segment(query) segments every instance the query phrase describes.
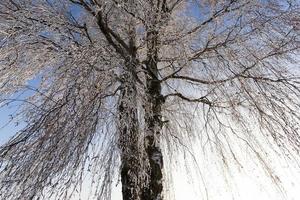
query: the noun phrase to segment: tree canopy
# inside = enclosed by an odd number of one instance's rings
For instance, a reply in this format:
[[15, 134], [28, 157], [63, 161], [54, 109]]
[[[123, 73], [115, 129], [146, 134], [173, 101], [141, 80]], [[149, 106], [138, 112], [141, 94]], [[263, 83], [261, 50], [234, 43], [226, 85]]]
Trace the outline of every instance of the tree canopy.
[[[175, 162], [178, 149], [188, 152], [196, 139], [201, 145], [199, 149], [214, 152], [220, 164], [227, 167], [231, 161], [239, 165], [238, 149], [234, 147], [236, 141], [249, 148], [249, 153], [260, 163], [271, 178], [276, 179], [266, 161], [261, 138], [271, 145], [276, 144], [283, 153], [289, 156], [299, 153], [300, 145], [299, 129], [300, 109], [299, 31], [300, 11], [299, 1], [293, 0], [137, 0], [1, 0], [0, 5], [0, 101], [3, 106], [19, 100], [21, 110], [12, 117], [26, 122], [26, 127], [0, 148], [0, 197], [4, 199], [68, 199], [73, 197], [88, 173], [95, 190], [93, 195], [99, 199], [110, 199], [112, 182], [121, 175], [123, 199], [148, 200], [163, 200], [163, 190], [167, 191], [171, 163]], [[32, 95], [23, 97], [22, 92], [31, 91]], [[34, 85], [27, 84], [31, 80], [36, 80]]]

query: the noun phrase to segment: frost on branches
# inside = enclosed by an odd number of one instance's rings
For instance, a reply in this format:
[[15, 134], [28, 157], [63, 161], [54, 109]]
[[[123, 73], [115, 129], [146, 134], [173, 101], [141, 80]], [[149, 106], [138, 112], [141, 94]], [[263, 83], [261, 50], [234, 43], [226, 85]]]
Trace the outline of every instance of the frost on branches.
[[264, 147], [260, 142], [260, 138], [277, 145], [286, 156], [299, 152], [300, 146], [299, 128], [300, 90], [299, 68], [295, 65], [300, 46], [299, 35], [300, 6], [298, 0], [251, 0], [224, 0], [218, 1], [203, 0], [0, 0], [0, 102], [2, 107], [18, 102], [19, 112], [13, 115], [13, 119], [26, 122], [26, 126], [0, 148], [0, 199], [71, 199], [81, 192], [83, 183], [89, 182], [92, 188], [90, 197], [100, 199], [111, 199], [111, 187], [116, 179], [121, 179], [123, 200], [161, 200], [169, 197], [171, 167], [176, 161], [176, 151], [189, 152], [196, 140], [204, 151], [211, 150], [219, 164], [229, 166], [231, 161], [240, 166], [236, 144], [247, 147], [250, 155], [259, 163], [271, 179], [276, 179], [266, 160]]

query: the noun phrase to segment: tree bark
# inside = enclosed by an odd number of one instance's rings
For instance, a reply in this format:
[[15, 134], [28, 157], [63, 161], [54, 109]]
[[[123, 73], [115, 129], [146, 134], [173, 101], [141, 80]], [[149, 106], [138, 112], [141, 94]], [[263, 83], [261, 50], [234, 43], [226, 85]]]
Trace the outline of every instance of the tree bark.
[[146, 92], [147, 96], [145, 110], [146, 133], [145, 140], [145, 148], [147, 157], [149, 161], [150, 168], [148, 172], [150, 178], [149, 183], [149, 187], [144, 189], [142, 196], [143, 200], [163, 200], [163, 157], [162, 152], [160, 146], [160, 139], [163, 125], [162, 120], [162, 115], [161, 111], [164, 100], [163, 96], [161, 94], [161, 85], [158, 76], [158, 69], [157, 65], [158, 61], [158, 44], [157, 40], [158, 34], [155, 29], [147, 32], [148, 49], [147, 72], [148, 70], [147, 82], [147, 87]]
[[145, 155], [143, 144], [142, 135], [140, 131], [139, 125], [137, 99], [137, 81], [138, 83], [137, 70], [138, 62], [136, 58], [135, 35], [135, 31], [134, 20], [130, 20], [128, 32], [129, 37], [128, 50], [129, 55], [126, 59], [125, 67], [123, 76], [123, 80], [121, 84], [122, 88], [119, 106], [119, 120], [120, 140], [119, 138], [121, 153], [121, 172], [122, 192], [123, 200], [142, 200], [141, 196], [143, 188], [147, 185], [147, 180], [145, 170], [147, 161]]
[[148, 173], [150, 178], [149, 183], [149, 187], [145, 188], [142, 195], [143, 200], [163, 200], [163, 158], [160, 146], [160, 140], [162, 128], [162, 123], [161, 108], [163, 101], [160, 93], [161, 91], [160, 83], [156, 80], [148, 80], [148, 88], [147, 92], [148, 94], [148, 100], [147, 102], [149, 110], [146, 110], [146, 115], [145, 117], [146, 125], [145, 148], [150, 167]]
[[141, 153], [139, 145], [139, 139], [140, 135], [139, 132], [138, 111], [136, 105], [136, 97], [137, 93], [135, 84], [134, 79], [131, 73], [127, 71], [123, 75], [124, 82], [122, 84], [121, 94], [119, 102], [119, 128], [119, 147], [121, 151], [121, 176], [122, 188], [123, 200], [140, 200], [140, 192], [138, 186], [142, 183], [143, 179], [139, 174], [142, 167], [140, 160]]
[[[156, 58], [154, 57], [147, 62], [147, 68], [153, 72], [153, 76], [149, 76], [146, 81], [146, 99], [144, 104], [145, 114], [145, 134], [141, 134], [139, 127], [138, 111], [137, 106], [137, 90], [136, 86], [137, 82], [136, 72], [130, 70], [125, 73], [122, 91], [119, 106], [119, 119], [120, 123], [119, 127], [120, 133], [120, 138], [119, 143], [121, 151], [121, 176], [123, 200], [163, 200], [163, 158], [160, 146], [160, 140], [162, 128], [162, 121], [161, 108], [164, 102], [164, 99], [161, 94], [161, 85], [156, 75], [158, 74]], [[130, 63], [131, 67], [127, 67], [127, 69], [135, 69], [134, 63]], [[140, 141], [144, 142], [144, 146], [141, 145]]]
[[[158, 76], [158, 70], [157, 66], [158, 60], [158, 42], [157, 40], [158, 32], [154, 30], [147, 32], [148, 53], [147, 58], [146, 69], [147, 73], [146, 78], [146, 97], [144, 103], [145, 134], [141, 134], [138, 125], [137, 106], [137, 91], [136, 84], [138, 80], [136, 69], [137, 63], [133, 62], [136, 60], [135, 35], [135, 29], [131, 29], [129, 45], [131, 58], [127, 65], [128, 72], [125, 78], [124, 90], [122, 92], [121, 101], [119, 109], [120, 113], [120, 120], [125, 120], [129, 121], [121, 126], [128, 125], [121, 128], [121, 135], [124, 136], [120, 141], [125, 142], [121, 155], [122, 162], [121, 175], [123, 200], [163, 200], [163, 158], [160, 146], [160, 140], [162, 129], [162, 116], [161, 112], [164, 99], [161, 93], [161, 85]], [[140, 141], [144, 142], [144, 147], [139, 144]], [[131, 102], [128, 104], [125, 102]], [[144, 138], [139, 137], [144, 136]]]

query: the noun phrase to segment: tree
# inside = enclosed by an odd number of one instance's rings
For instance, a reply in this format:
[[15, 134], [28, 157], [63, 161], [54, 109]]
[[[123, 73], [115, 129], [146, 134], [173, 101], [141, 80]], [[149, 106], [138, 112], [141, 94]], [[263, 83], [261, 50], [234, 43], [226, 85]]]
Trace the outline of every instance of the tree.
[[[298, 151], [300, 147], [299, 126], [299, 71], [295, 65], [299, 51], [299, 1], [268, 0], [264, 1], [232, 0], [213, 1], [205, 0], [145, 0], [141, 1], [127, 0], [1, 0], [0, 5], [0, 98], [3, 106], [21, 100], [21, 111], [12, 118], [26, 119], [27, 126], [0, 148], [1, 176], [0, 195], [2, 199], [69, 199], [82, 183], [85, 173], [90, 172], [92, 180], [95, 184], [97, 199], [110, 199], [111, 185], [116, 175], [120, 172], [123, 200], [163, 200], [163, 177], [166, 158], [178, 145], [184, 147], [187, 140], [199, 139], [217, 151], [224, 164], [227, 155], [235, 158], [229, 138], [236, 137], [247, 145], [263, 165], [267, 166], [258, 148], [257, 131], [252, 130], [254, 126], [259, 127], [261, 133], [268, 141], [277, 143], [285, 152]], [[201, 124], [195, 124], [193, 118], [201, 116]], [[202, 127], [196, 134], [192, 134], [191, 128]], [[31, 90], [31, 95], [19, 94]], [[35, 84], [29, 85], [28, 80], [35, 80]]]

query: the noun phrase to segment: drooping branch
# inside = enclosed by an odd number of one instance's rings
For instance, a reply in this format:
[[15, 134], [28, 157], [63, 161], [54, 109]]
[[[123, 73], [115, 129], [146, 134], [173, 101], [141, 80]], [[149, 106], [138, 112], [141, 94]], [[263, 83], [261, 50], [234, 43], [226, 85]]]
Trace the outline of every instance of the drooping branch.
[[208, 100], [206, 96], [201, 97], [197, 98], [191, 98], [184, 95], [181, 93], [177, 92], [175, 93], [171, 93], [164, 96], [164, 99], [166, 99], [170, 97], [177, 97], [185, 101], [193, 103], [201, 103], [205, 104], [209, 106], [214, 106], [214, 104], [210, 101]]

